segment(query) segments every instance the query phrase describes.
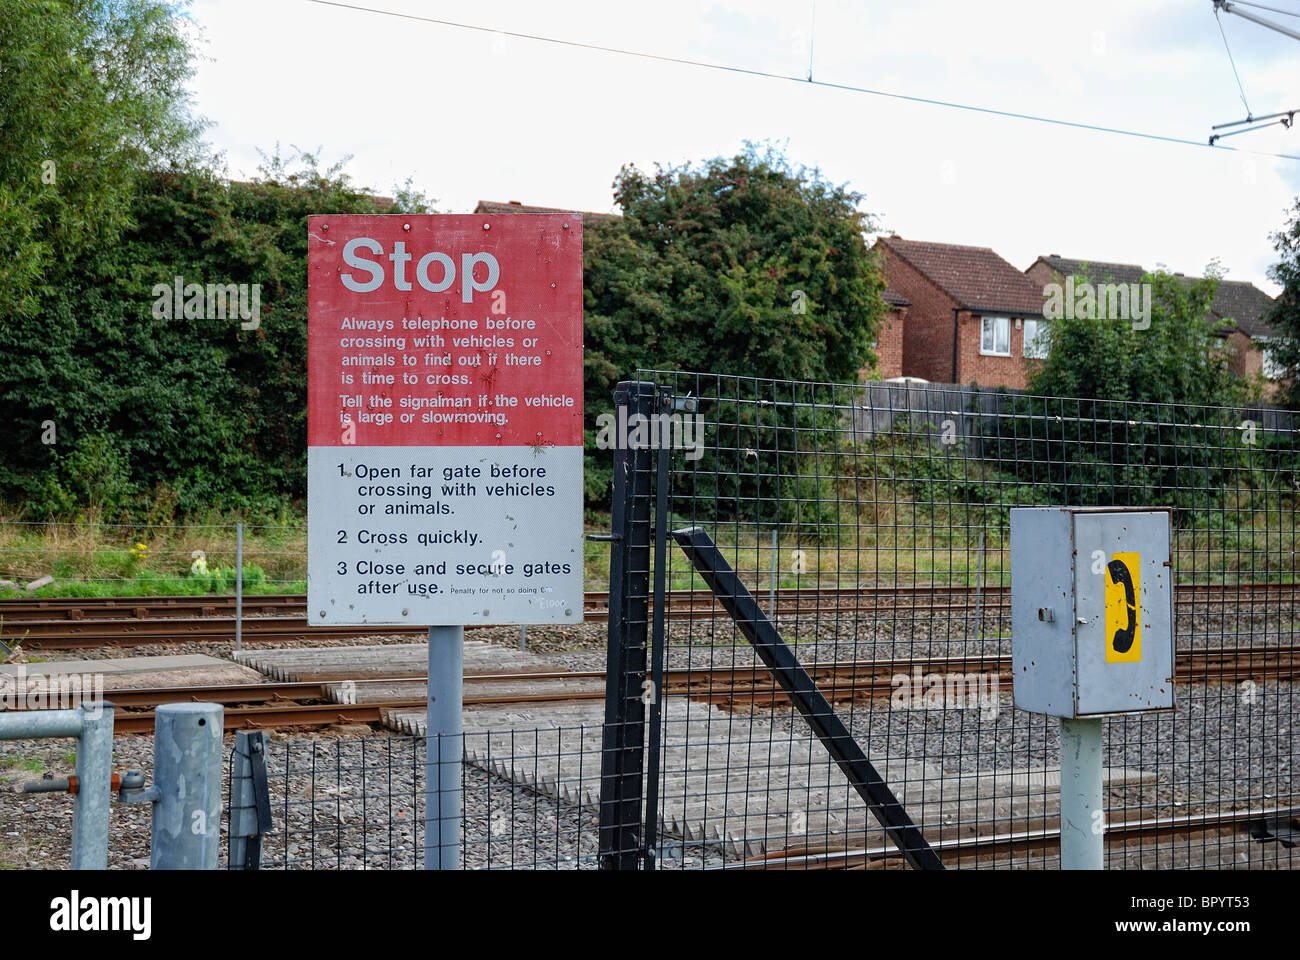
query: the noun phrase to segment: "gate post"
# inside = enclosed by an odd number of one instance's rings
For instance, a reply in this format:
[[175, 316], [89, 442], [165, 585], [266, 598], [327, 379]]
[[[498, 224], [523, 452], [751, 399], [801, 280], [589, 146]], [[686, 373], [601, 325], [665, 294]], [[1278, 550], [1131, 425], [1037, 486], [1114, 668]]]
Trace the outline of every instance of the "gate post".
[[154, 777], [150, 869], [211, 870], [218, 868], [222, 795], [221, 781], [224, 707], [220, 704], [195, 702], [162, 704], [155, 712]]
[[656, 384], [643, 381], [620, 381], [614, 394], [617, 427], [614, 457], [606, 696], [601, 765], [599, 856], [601, 869], [637, 869], [643, 853], [642, 808], [644, 770], [645, 706], [644, 699], [647, 659], [652, 450], [627, 448], [628, 423], [636, 414], [647, 418], [655, 412]]
[[270, 832], [273, 826], [270, 806], [266, 764], [267, 740], [265, 731], [237, 731], [230, 785], [229, 836], [228, 868], [232, 870], [260, 870], [263, 835]]
[[113, 741], [114, 705], [102, 700], [80, 704], [82, 723], [75, 763], [78, 780], [78, 790], [72, 835], [72, 869], [106, 869], [110, 812]]

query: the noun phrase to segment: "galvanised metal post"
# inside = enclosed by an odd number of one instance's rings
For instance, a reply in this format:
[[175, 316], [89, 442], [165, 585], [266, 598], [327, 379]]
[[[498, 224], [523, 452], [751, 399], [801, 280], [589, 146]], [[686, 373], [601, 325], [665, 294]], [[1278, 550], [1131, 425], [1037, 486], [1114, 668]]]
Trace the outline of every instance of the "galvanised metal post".
[[224, 710], [221, 705], [209, 703], [160, 704], [155, 713], [154, 773], [150, 869], [217, 869], [220, 845], [222, 749]]
[[460, 867], [462, 724], [463, 682], [463, 626], [430, 626], [428, 639], [427, 738], [425, 870], [454, 870]]
[[1104, 868], [1104, 808], [1102, 804], [1102, 721], [1098, 719], [1077, 719], [1061, 718], [1060, 730], [1061, 771], [1060, 796], [1060, 841], [1061, 869], [1084, 869], [1099, 870]]
[[111, 791], [113, 704], [103, 700], [83, 703], [76, 709], [25, 711], [7, 711], [0, 714], [0, 739], [7, 740], [78, 737], [76, 760], [77, 788], [72, 837], [71, 865], [73, 869], [105, 869], [107, 865], [107, 845]]
[[98, 700], [80, 704], [81, 730], [76, 759], [77, 793], [72, 836], [72, 869], [106, 869], [111, 792], [114, 708], [110, 702]]

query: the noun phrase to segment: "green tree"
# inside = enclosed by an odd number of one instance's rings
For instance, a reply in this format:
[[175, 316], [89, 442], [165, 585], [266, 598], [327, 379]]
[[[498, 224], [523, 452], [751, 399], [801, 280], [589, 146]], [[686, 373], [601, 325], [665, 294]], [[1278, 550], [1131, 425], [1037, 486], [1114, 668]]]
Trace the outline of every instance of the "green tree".
[[[1265, 465], [1266, 452], [1240, 443], [1241, 403], [1249, 399], [1249, 387], [1231, 372], [1228, 353], [1209, 310], [1221, 275], [1211, 264], [1204, 279], [1191, 280], [1161, 272], [1142, 277], [1151, 288], [1150, 317], [1139, 319], [1106, 315], [1050, 319], [1047, 324], [1048, 355], [1030, 379], [1030, 396], [1013, 400], [1011, 417], [993, 419], [986, 427], [982, 454], [1033, 487], [1036, 496], [1053, 503], [1081, 505], [1170, 505], [1192, 513], [1220, 508], [1240, 482], [1240, 468], [1247, 463]], [[1087, 278], [1075, 277], [1076, 289]]]
[[[338, 165], [323, 171], [311, 154], [288, 161], [275, 153], [252, 183], [229, 182], [217, 171], [199, 166], [142, 174], [129, 211], [131, 224], [114, 243], [90, 248], [68, 268], [66, 279], [40, 297], [41, 310], [0, 327], [0, 404], [11, 412], [10, 429], [0, 433], [0, 496], [25, 503], [33, 517], [84, 509], [109, 519], [146, 513], [151, 500], [173, 501], [182, 515], [217, 507], [269, 511], [305, 495], [307, 259], [306, 217], [314, 213], [376, 213], [375, 199], [351, 184]], [[178, 275], [187, 283], [258, 286], [261, 300], [257, 325], [247, 330], [239, 317], [197, 319], [155, 315], [155, 286], [171, 286]], [[101, 475], [90, 469], [96, 459], [111, 465], [112, 492], [93, 490]], [[57, 444], [40, 443], [47, 419], [57, 426]], [[405, 203], [428, 204], [408, 189]]]
[[1278, 399], [1293, 409], [1300, 408], [1300, 198], [1297, 198], [1282, 230], [1272, 234], [1271, 239], [1281, 259], [1269, 269], [1269, 278], [1281, 285], [1282, 289], [1267, 319], [1280, 335], [1273, 345], [1273, 357], [1283, 369], [1285, 377]]
[[[746, 377], [855, 382], [860, 369], [874, 361], [872, 346], [877, 325], [884, 314], [883, 281], [863, 237], [874, 225], [858, 208], [863, 196], [826, 181], [818, 171], [792, 165], [775, 151], [750, 145], [737, 156], [648, 172], [625, 166], [614, 182], [614, 196], [623, 214], [590, 227], [585, 238], [585, 398], [589, 449], [594, 449], [595, 416], [611, 410], [613, 385], [642, 367], [722, 373]], [[588, 497], [604, 499], [610, 476], [608, 453], [587, 457]]]
[[84, 248], [111, 242], [127, 224], [134, 183], [144, 169], [196, 156], [200, 126], [190, 115], [185, 85], [192, 72], [190, 51], [181, 29], [182, 17], [178, 4], [151, 0], [9, 0], [0, 19], [0, 199], [0, 317], [31, 313], [37, 309], [39, 293], [55, 285]]
[[[1210, 310], [1221, 275], [1212, 264], [1204, 278], [1192, 280], [1161, 272], [1144, 275], [1142, 282], [1151, 286], [1151, 313], [1145, 320], [1109, 316], [1105, 310], [1106, 316], [1066, 317], [1050, 320], [1046, 326], [1047, 357], [1029, 379], [1029, 392], [1045, 396], [1122, 401], [1220, 405], [1238, 403], [1246, 398], [1246, 386], [1230, 371], [1230, 357], [1219, 333], [1225, 324], [1211, 320]], [[1075, 288], [1088, 281], [1086, 277], [1075, 277]]]

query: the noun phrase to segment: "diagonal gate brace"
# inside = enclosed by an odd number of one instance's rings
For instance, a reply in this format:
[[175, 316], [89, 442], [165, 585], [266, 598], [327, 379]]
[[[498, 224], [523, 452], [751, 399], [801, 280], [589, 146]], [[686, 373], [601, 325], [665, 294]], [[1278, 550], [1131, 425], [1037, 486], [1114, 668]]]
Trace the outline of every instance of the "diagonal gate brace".
[[940, 859], [820, 691], [703, 528], [693, 527], [672, 531], [672, 535], [716, 597], [741, 630], [801, 714], [910, 865], [917, 869], [945, 869]]

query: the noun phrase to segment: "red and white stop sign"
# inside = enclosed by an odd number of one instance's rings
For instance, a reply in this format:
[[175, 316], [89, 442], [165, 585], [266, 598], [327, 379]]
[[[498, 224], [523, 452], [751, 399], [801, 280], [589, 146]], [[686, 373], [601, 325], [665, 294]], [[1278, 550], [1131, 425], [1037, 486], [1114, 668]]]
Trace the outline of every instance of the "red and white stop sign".
[[439, 624], [577, 622], [582, 616], [582, 223], [580, 215], [315, 216], [309, 218], [309, 408], [308, 412], [309, 614], [313, 623]]

